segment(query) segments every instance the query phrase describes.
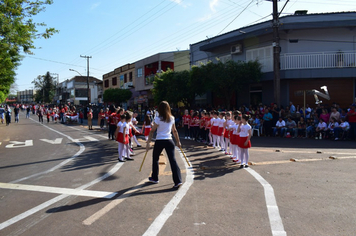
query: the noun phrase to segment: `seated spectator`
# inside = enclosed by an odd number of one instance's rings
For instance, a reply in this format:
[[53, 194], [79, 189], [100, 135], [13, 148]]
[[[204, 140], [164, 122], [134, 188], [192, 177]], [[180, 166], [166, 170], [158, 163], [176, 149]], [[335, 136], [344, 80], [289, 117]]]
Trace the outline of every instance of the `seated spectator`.
[[296, 130], [297, 126], [295, 121], [291, 119], [291, 116], [289, 116], [287, 121], [286, 123], [286, 127], [285, 129], [287, 134], [289, 132], [293, 138], [294, 137], [296, 136]]
[[325, 133], [327, 126], [326, 122], [321, 118], [320, 117], [318, 125], [316, 129], [315, 139], [322, 139], [323, 136], [325, 136]]
[[326, 138], [327, 138], [331, 137], [334, 133], [334, 129], [338, 127], [339, 125], [339, 124], [333, 116], [331, 120], [331, 121], [328, 126], [326, 130]]
[[308, 137], [313, 137], [315, 132], [315, 126], [316, 126], [313, 118], [309, 118], [308, 120], [307, 118], [307, 125], [306, 132]]
[[328, 113], [326, 109], [322, 109], [322, 113], [320, 114], [319, 118], [324, 119], [322, 120], [326, 123], [329, 122], [330, 115]]
[[[344, 132], [344, 134], [348, 131], [350, 127], [349, 123], [343, 118], [341, 118], [341, 124], [337, 127], [334, 128], [334, 131], [335, 141], [339, 140], [340, 134], [340, 132]], [[342, 135], [344, 136], [346, 135]], [[342, 137], [344, 138], [346, 137]]]
[[283, 117], [279, 117], [279, 119], [276, 124], [276, 127], [273, 128], [273, 137], [275, 137], [278, 130], [278, 132], [280, 137], [284, 137], [284, 131], [286, 126], [285, 121], [281, 118]]
[[340, 114], [340, 120], [342, 119], [346, 120], [345, 119], [347, 115], [347, 110], [346, 109], [342, 109], [341, 113]]
[[331, 110], [329, 121], [329, 123], [332, 122], [332, 118], [335, 118], [335, 121], [338, 122], [340, 121], [340, 114], [337, 110], [336, 107], [332, 107]]
[[300, 121], [299, 119], [297, 127], [298, 129], [298, 137], [303, 137], [305, 133], [306, 129], [306, 125], [305, 121], [303, 117], [300, 117]]

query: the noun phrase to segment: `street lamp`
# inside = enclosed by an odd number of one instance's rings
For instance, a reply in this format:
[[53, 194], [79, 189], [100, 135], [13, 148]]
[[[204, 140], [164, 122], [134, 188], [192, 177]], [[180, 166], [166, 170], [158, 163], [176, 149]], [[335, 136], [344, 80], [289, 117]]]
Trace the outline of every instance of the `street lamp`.
[[68, 69], [71, 71], [77, 72], [81, 77], [82, 75], [82, 74], [78, 72], [79, 71], [72, 69]]

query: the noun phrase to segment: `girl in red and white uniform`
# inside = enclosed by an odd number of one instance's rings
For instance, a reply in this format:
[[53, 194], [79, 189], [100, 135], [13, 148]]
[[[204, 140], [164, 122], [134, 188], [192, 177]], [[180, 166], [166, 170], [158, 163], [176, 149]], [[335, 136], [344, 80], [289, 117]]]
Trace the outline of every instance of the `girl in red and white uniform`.
[[248, 123], [249, 117], [249, 115], [245, 114], [244, 113], [241, 120], [242, 122], [238, 129], [240, 132], [239, 146], [241, 149], [241, 164], [240, 168], [247, 167], [248, 167], [249, 155], [249, 151], [247, 150], [251, 147], [251, 143], [250, 140], [252, 136], [251, 127]]
[[191, 116], [189, 115], [189, 111], [187, 110], [185, 110], [185, 113], [182, 118], [182, 122], [184, 127], [185, 133], [185, 139], [190, 139], [190, 126]]
[[213, 139], [213, 148], [219, 148], [218, 137], [219, 121], [217, 117], [219, 114], [220, 113], [216, 111], [214, 112], [213, 113], [213, 117], [210, 121], [211, 125], [211, 131]]
[[230, 141], [230, 137], [232, 133], [231, 127], [234, 123], [234, 122], [231, 118], [231, 114], [232, 113], [228, 112], [226, 114], [226, 121], [224, 123], [225, 132], [224, 130], [225, 146], [225, 155], [232, 155], [232, 150]]
[[[213, 116], [212, 112], [207, 112], [206, 116], [205, 129], [209, 140], [209, 144], [210, 146], [213, 145], [213, 137], [211, 131], [211, 122], [210, 122], [213, 117]], [[208, 140], [206, 140], [207, 142], [208, 144]]]
[[225, 114], [226, 113], [222, 112], [219, 114], [218, 129], [218, 138], [220, 145], [221, 149], [218, 151], [225, 151], [224, 133]]
[[200, 119], [199, 116], [199, 112], [195, 112], [191, 120], [190, 126], [191, 128], [191, 139], [194, 139], [196, 142], [199, 134]]
[[[126, 125], [125, 120], [126, 116], [124, 115], [122, 115], [120, 120], [117, 125], [117, 127], [115, 133], [116, 141], [118, 141], [118, 156], [119, 154], [118, 160], [121, 162], [125, 162], [124, 158], [123, 157], [124, 150], [125, 144], [125, 137], [126, 139], [124, 132], [124, 126]], [[127, 137], [127, 144], [128, 142], [128, 135]]]
[[237, 130], [237, 123], [236, 125], [237, 116], [234, 116], [233, 118], [233, 122], [234, 122], [230, 127], [230, 143], [231, 147], [230, 148], [232, 153], [231, 158], [233, 160], [239, 159], [237, 157], [237, 150], [236, 146], [237, 146], [236, 142]]
[[142, 134], [143, 132], [145, 137], [146, 142], [147, 142], [149, 135], [150, 132], [152, 128], [152, 123], [150, 119], [149, 115], [146, 114], [145, 117], [142, 130]]
[[235, 118], [235, 124], [233, 133], [234, 135], [234, 158], [232, 158], [234, 162], [239, 163], [241, 159], [241, 150], [239, 146], [240, 135], [240, 131], [238, 129], [241, 124], [241, 117], [240, 115], [236, 115]]

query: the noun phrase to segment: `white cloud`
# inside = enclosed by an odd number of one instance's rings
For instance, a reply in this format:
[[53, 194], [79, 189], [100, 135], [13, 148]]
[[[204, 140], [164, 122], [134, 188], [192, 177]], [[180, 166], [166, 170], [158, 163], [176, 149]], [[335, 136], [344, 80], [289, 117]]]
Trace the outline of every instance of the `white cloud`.
[[187, 8], [187, 7], [191, 5], [189, 4], [183, 3], [183, 1], [181, 0], [169, 0], [185, 8]]
[[220, 0], [211, 0], [209, 4], [210, 8], [213, 12], [217, 12], [216, 11], [215, 7], [218, 5], [219, 1]]
[[206, 14], [206, 15], [198, 19], [199, 22], [204, 22], [210, 20], [213, 16], [213, 14]]
[[98, 7], [101, 3], [102, 2], [98, 2], [91, 5], [91, 10], [93, 10]]

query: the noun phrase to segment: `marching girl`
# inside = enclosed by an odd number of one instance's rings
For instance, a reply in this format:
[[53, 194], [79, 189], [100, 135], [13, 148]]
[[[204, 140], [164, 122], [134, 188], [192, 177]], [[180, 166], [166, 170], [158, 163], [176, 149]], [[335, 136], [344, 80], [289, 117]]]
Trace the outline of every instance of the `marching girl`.
[[116, 141], [118, 141], [118, 156], [119, 154], [118, 160], [121, 162], [125, 162], [124, 158], [123, 160], [123, 155], [125, 144], [124, 126], [126, 116], [124, 115], [122, 115], [120, 120], [117, 125], [117, 127], [115, 133]]
[[152, 123], [149, 115], [146, 114], [145, 117], [142, 130], [142, 134], [143, 132], [145, 137], [146, 142], [147, 142], [149, 135], [150, 132], [152, 127]]
[[249, 153], [248, 148], [252, 147], [251, 146], [251, 142], [250, 141], [252, 134], [251, 130], [251, 126], [248, 124], [249, 116], [250, 115], [244, 114], [242, 117], [240, 126], [239, 126], [238, 130], [240, 133], [240, 137], [238, 146], [242, 149], [240, 149], [241, 155], [241, 164], [240, 168], [247, 167], [248, 167]]
[[205, 132], [206, 133], [205, 129], [206, 123], [205, 125], [206, 121], [206, 111], [202, 111], [201, 114], [200, 122], [199, 131], [200, 140], [205, 143], [206, 141], [206, 136]]
[[234, 157], [232, 158], [234, 162], [239, 163], [241, 160], [241, 150], [239, 146], [240, 135], [240, 131], [238, 130], [240, 125], [241, 125], [241, 116], [239, 115], [235, 115], [235, 123], [233, 132], [234, 136]]
[[[183, 122], [182, 126], [184, 126], [185, 134], [185, 139], [190, 139], [190, 127], [191, 115], [190, 117], [189, 112], [186, 108], [185, 113], [182, 118], [182, 124]], [[147, 139], [146, 140], [147, 142]]]
[[199, 118], [199, 112], [195, 112], [192, 117], [190, 126], [191, 128], [191, 138], [195, 140], [196, 142], [199, 134], [200, 119]]
[[218, 125], [219, 123], [218, 132], [218, 138], [220, 145], [221, 149], [218, 151], [225, 151], [224, 133], [224, 126], [225, 120], [224, 118], [225, 114], [226, 113], [222, 112], [219, 114]]
[[218, 113], [220, 112], [216, 111], [211, 114], [213, 114], [213, 118], [210, 120], [211, 126], [211, 131], [213, 139], [213, 148], [219, 148], [218, 137], [219, 122], [217, 116], [220, 114]]
[[232, 155], [232, 150], [230, 141], [230, 137], [232, 133], [231, 128], [232, 125], [234, 125], [234, 120], [233, 122], [231, 118], [231, 114], [232, 113], [228, 112], [226, 114], [226, 121], [224, 123], [225, 132], [224, 130], [225, 146], [225, 155]]
[[[205, 129], [206, 133], [206, 144], [210, 146], [213, 145], [212, 139], [211, 128], [211, 122], [210, 122], [213, 116], [212, 112], [207, 112], [206, 115]], [[209, 144], [208, 142], [209, 139]]]

